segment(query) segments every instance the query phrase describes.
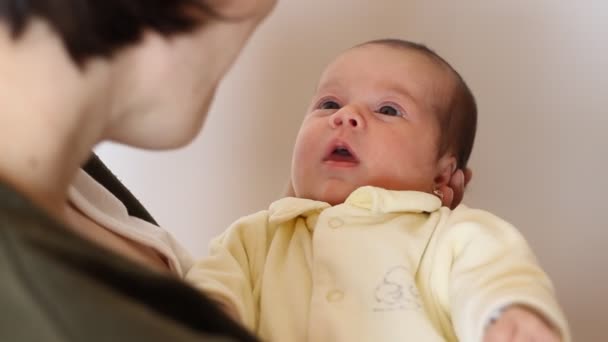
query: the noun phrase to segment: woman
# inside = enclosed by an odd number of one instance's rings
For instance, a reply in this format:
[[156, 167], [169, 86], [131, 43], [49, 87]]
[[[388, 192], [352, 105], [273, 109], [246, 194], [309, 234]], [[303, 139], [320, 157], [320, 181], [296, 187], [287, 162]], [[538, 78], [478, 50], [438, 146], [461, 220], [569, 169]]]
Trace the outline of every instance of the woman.
[[227, 339], [249, 341], [254, 339], [227, 318], [206, 299], [174, 277], [154, 269], [165, 261], [122, 236], [112, 233], [70, 204], [70, 186], [96, 143], [108, 140], [148, 149], [164, 149], [182, 146], [192, 140], [202, 125], [217, 85], [254, 29], [274, 6], [274, 0], [173, 0], [35, 1], [3, 0], [0, 9], [0, 93], [2, 105], [0, 115], [0, 269], [0, 340], [21, 341], [107, 340], [192, 341]]

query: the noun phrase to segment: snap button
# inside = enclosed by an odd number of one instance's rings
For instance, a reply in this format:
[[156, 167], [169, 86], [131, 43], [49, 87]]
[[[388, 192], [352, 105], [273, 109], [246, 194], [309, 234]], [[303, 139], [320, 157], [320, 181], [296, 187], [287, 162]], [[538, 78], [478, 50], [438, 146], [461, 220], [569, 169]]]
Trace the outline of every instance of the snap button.
[[344, 294], [342, 291], [338, 290], [333, 290], [328, 292], [326, 297], [329, 302], [337, 302], [342, 300], [344, 296]]
[[331, 218], [328, 222], [328, 224], [330, 227], [335, 229], [336, 228], [342, 227], [344, 225], [344, 221], [342, 219], [334, 217], [335, 218]]

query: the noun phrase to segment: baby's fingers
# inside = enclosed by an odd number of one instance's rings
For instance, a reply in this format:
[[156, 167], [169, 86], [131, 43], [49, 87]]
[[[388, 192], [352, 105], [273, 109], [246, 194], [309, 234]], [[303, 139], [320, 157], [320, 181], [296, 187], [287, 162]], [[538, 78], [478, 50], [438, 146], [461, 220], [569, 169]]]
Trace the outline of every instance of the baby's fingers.
[[509, 342], [513, 341], [517, 334], [517, 327], [514, 321], [510, 319], [505, 319], [503, 318], [490, 325], [487, 329], [484, 338], [484, 342]]
[[499, 319], [488, 327], [484, 338], [484, 342], [528, 342], [532, 341], [545, 342], [558, 342], [562, 340], [557, 333], [540, 317], [526, 309], [519, 307], [511, 307], [505, 311]]
[[560, 342], [561, 339], [557, 333], [546, 324], [543, 320], [536, 316], [533, 316], [527, 319], [518, 321], [517, 323], [517, 333], [516, 338], [512, 341], [528, 341], [551, 342]]

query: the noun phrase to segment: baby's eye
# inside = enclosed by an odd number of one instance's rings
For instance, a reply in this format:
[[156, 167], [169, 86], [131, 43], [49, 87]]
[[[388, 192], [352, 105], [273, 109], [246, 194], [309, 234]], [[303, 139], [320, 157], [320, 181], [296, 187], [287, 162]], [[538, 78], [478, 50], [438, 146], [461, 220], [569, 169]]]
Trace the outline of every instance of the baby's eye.
[[402, 116], [402, 114], [399, 110], [392, 106], [386, 105], [384, 106], [382, 106], [378, 111], [378, 113], [385, 115], [394, 116]]
[[336, 102], [331, 100], [327, 100], [327, 101], [322, 102], [319, 107], [321, 109], [327, 110], [331, 110], [340, 109], [340, 105]]

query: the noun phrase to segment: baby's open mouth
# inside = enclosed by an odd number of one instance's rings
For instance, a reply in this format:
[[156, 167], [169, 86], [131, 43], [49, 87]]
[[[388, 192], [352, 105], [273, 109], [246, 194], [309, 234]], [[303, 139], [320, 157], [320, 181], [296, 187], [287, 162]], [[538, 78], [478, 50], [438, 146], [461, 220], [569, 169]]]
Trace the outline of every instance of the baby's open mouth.
[[346, 146], [337, 146], [332, 149], [328, 156], [325, 159], [325, 161], [343, 162], [352, 163], [357, 163], [358, 159], [350, 149]]

